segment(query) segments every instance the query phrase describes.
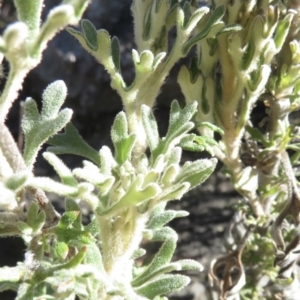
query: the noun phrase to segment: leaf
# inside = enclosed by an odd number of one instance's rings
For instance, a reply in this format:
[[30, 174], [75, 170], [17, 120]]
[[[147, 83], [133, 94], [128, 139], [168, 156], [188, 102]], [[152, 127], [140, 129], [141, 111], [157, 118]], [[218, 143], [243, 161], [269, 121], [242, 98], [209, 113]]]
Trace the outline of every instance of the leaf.
[[245, 128], [246, 130], [250, 135], [253, 140], [258, 142], [262, 144], [266, 147], [268, 147], [272, 146], [272, 142], [268, 141], [258, 129], [247, 125]]
[[85, 230], [89, 232], [93, 237], [95, 237], [100, 234], [98, 221], [97, 220], [95, 216], [94, 217], [91, 222], [87, 225], [85, 226]]
[[135, 250], [132, 256], [132, 259], [136, 260], [137, 259], [145, 255], [147, 251], [144, 249], [140, 248], [136, 250]]
[[58, 242], [60, 243], [55, 243], [53, 247], [53, 250], [56, 256], [58, 256], [59, 259], [63, 260], [67, 257], [69, 250], [69, 248], [67, 244], [63, 242]]
[[87, 245], [87, 251], [85, 259], [85, 262], [86, 264], [94, 266], [98, 271], [104, 271], [104, 269], [102, 257], [101, 252], [97, 245], [94, 243], [90, 243], [92, 244]]
[[118, 38], [114, 36], [111, 41], [111, 49], [112, 59], [114, 63], [115, 67], [119, 73], [121, 71], [120, 64], [120, 47]]
[[77, 187], [78, 186], [78, 182], [77, 182], [69, 168], [54, 154], [49, 152], [45, 152], [44, 151], [43, 156], [54, 168], [56, 172], [59, 176], [63, 184], [73, 187]]
[[190, 134], [186, 136], [180, 141], [180, 146], [185, 150], [191, 151], [198, 152], [205, 150], [211, 154], [213, 156], [214, 154], [213, 147], [217, 146], [218, 148], [218, 143], [212, 138], [205, 136], [199, 136], [195, 134]]
[[181, 183], [186, 182], [190, 183], [190, 189], [201, 183], [207, 179], [211, 174], [215, 168], [217, 161], [216, 159], [212, 158], [213, 159], [209, 159], [197, 160], [193, 162], [188, 162], [184, 164], [181, 171], [176, 178], [174, 183]]
[[144, 128], [147, 138], [148, 145], [151, 151], [153, 151], [157, 148], [159, 141], [159, 136], [157, 124], [156, 120], [152, 111], [151, 108], [143, 104], [141, 108], [142, 112], [142, 119]]
[[219, 127], [211, 123], [207, 122], [202, 122], [200, 123], [196, 123], [196, 127], [198, 128], [202, 127], [206, 127], [212, 130], [213, 131], [218, 133], [222, 135], [224, 134], [224, 131]]
[[190, 189], [190, 185], [191, 186], [189, 182], [182, 182], [178, 184], [175, 184], [175, 183], [164, 189], [164, 191], [158, 196], [159, 201], [169, 201], [179, 199]]
[[63, 134], [58, 134], [49, 139], [47, 143], [53, 146], [49, 148], [48, 146], [47, 151], [57, 154], [72, 154], [82, 156], [92, 161], [99, 166], [100, 164], [100, 158], [98, 152], [88, 145], [82, 138], [77, 130], [72, 123], [68, 123]]
[[167, 159], [167, 166], [170, 166], [172, 164], [177, 164], [177, 166], [180, 162], [182, 153], [182, 148], [180, 147], [174, 147], [170, 152], [170, 153]]
[[170, 150], [178, 144], [183, 136], [194, 127], [194, 123], [190, 122], [197, 109], [197, 102], [194, 102], [185, 106], [183, 109], [180, 109], [178, 101], [173, 101], [171, 105], [170, 118], [168, 131], [166, 137], [160, 141], [158, 146], [153, 150], [152, 155], [152, 161], [155, 162], [159, 155], [168, 153]]
[[184, 217], [189, 215], [190, 214], [186, 211], [181, 211], [169, 210], [157, 215], [156, 215], [148, 221], [147, 228], [152, 229], [156, 229], [161, 228], [166, 224], [175, 218]]
[[159, 230], [154, 231], [154, 234], [152, 238], [153, 241], [164, 241], [161, 247], [149, 265], [144, 272], [135, 278], [132, 282], [132, 286], [136, 287], [144, 283], [150, 279], [156, 272], [159, 269], [170, 262], [176, 248], [177, 236], [176, 232], [168, 227], [166, 227]]
[[222, 34], [227, 33], [238, 32], [244, 29], [243, 28], [241, 25], [237, 24], [230, 24], [225, 26], [216, 34], [216, 38], [217, 37]]
[[135, 206], [140, 204], [145, 201], [149, 200], [157, 196], [161, 191], [161, 190], [158, 184], [153, 182], [147, 185], [148, 186], [143, 186], [144, 176], [141, 174], [139, 174], [127, 190], [126, 194], [117, 202], [105, 211], [99, 212], [102, 215], [106, 215], [110, 213], [115, 212], [120, 209], [123, 209], [130, 206]]
[[98, 49], [98, 44], [97, 31], [93, 24], [88, 20], [84, 19], [81, 20], [81, 25], [83, 37], [84, 37], [87, 44], [93, 51], [97, 51]]
[[179, 164], [172, 164], [166, 167], [165, 168], [164, 173], [163, 173], [161, 178], [161, 182], [164, 186], [168, 186], [172, 184], [174, 181], [180, 170], [180, 168]]
[[186, 276], [175, 274], [177, 275], [168, 275], [162, 276], [135, 289], [136, 293], [149, 299], [152, 299], [157, 296], [168, 294], [168, 293], [181, 290], [184, 287], [190, 282], [190, 279]]
[[201, 271], [203, 270], [203, 266], [199, 263], [197, 261], [186, 259], [188, 260], [182, 260], [175, 262], [166, 264], [161, 266], [154, 271], [148, 279], [148, 280], [153, 282], [154, 278], [158, 278], [167, 273], [169, 273], [173, 271], [184, 271], [188, 270]]
[[219, 5], [213, 12], [208, 21], [200, 33], [199, 33], [187, 41], [184, 45], [182, 49], [182, 52], [185, 56], [189, 50], [194, 44], [207, 36], [210, 31], [212, 27], [218, 24], [221, 24], [220, 20], [222, 19], [225, 13], [226, 9], [224, 5]]
[[17, 173], [5, 180], [5, 186], [9, 189], [13, 191], [19, 191], [26, 183], [29, 177], [29, 174], [26, 172], [20, 172], [22, 173]]
[[74, 187], [68, 186], [55, 181], [49, 178], [45, 177], [35, 177], [30, 180], [29, 179], [28, 185], [33, 187], [36, 188], [40, 188], [45, 191], [49, 192], [53, 192], [59, 195], [74, 197], [78, 196], [78, 189]]
[[67, 212], [70, 211], [79, 211], [81, 210], [79, 205], [72, 199], [68, 198], [66, 198], [65, 203], [65, 209]]
[[43, 104], [41, 114], [39, 114], [35, 101], [30, 98], [25, 101], [24, 108], [24, 116], [21, 124], [25, 138], [25, 144], [23, 157], [26, 165], [32, 167], [37, 155], [38, 151], [43, 143], [44, 143], [53, 135], [63, 128], [68, 123], [71, 118], [72, 112], [70, 109], [65, 109], [59, 112], [59, 110], [66, 96], [66, 87], [63, 81], [56, 81], [48, 86], [43, 95]]
[[59, 222], [57, 226], [58, 226], [58, 228], [64, 229], [73, 228], [73, 225], [75, 222], [80, 216], [80, 211], [68, 211], [64, 213]]
[[33, 284], [23, 283], [21, 284], [20, 285], [17, 294], [17, 296], [15, 300], [24, 300], [33, 299], [34, 295], [34, 286]]
[[247, 45], [246, 45], [242, 59], [242, 63], [241, 65], [243, 70], [247, 70], [250, 66], [252, 62], [255, 52], [255, 46], [256, 48], [253, 38], [250, 38], [250, 39]]
[[102, 174], [97, 166], [93, 165], [92, 163], [84, 162], [85, 166], [82, 168], [77, 168], [73, 170], [73, 172], [77, 177], [86, 181], [93, 184], [93, 185], [98, 187], [102, 195], [106, 195], [110, 190], [115, 181], [115, 177]]
[[57, 236], [58, 241], [64, 242], [69, 245], [75, 245], [75, 246], [88, 244], [93, 243], [95, 240], [91, 235], [89, 232], [82, 230], [71, 228], [64, 228], [56, 227], [55, 229], [55, 233]]
[[32, 228], [34, 233], [38, 233], [42, 228], [45, 222], [46, 218], [45, 212], [44, 211], [40, 211], [39, 213], [39, 207], [37, 203], [36, 202], [32, 202], [29, 208], [27, 213], [28, 219], [28, 225]]
[[121, 164], [125, 163], [125, 161], [130, 160], [132, 151], [136, 140], [136, 136], [137, 135], [133, 134], [128, 135], [128, 126], [127, 122], [126, 115], [124, 112], [120, 112], [116, 117], [113, 124], [111, 131], [111, 135], [112, 139], [115, 149], [115, 158], [118, 163]]
[[[193, 12], [193, 13], [189, 19], [187, 20], [185, 19], [185, 24], [183, 28], [187, 31], [190, 32], [195, 29], [197, 25], [203, 16], [209, 12], [209, 8], [207, 7], [202, 7]], [[185, 13], [185, 18], [188, 14]], [[187, 1], [186, 3], [188, 3]]]
[[101, 173], [105, 175], [111, 175], [112, 168], [114, 168], [117, 164], [114, 158], [113, 157], [111, 150], [107, 146], [103, 146], [99, 152], [100, 156]]
[[185, 2], [183, 6], [183, 9], [182, 10], [184, 14], [184, 20], [182, 26], [184, 28], [186, 28], [189, 20], [190, 19], [191, 11], [190, 3], [189, 2]]
[[0, 284], [1, 282], [0, 288], [0, 292], [2, 292], [6, 290], [12, 290], [16, 291], [18, 287], [18, 284], [15, 283], [18, 283], [21, 279], [24, 271], [22, 267], [23, 266], [11, 267], [5, 266], [0, 268]]
[[279, 52], [281, 49], [285, 41], [289, 31], [293, 18], [293, 13], [287, 13], [287, 15], [281, 20], [279, 20], [275, 33], [274, 41], [276, 48], [277, 51]]

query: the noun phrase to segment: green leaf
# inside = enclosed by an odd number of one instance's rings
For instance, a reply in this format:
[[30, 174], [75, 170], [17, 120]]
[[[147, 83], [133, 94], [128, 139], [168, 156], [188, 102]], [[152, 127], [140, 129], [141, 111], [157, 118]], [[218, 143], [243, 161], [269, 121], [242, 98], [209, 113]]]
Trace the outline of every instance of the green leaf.
[[164, 241], [160, 249], [144, 272], [135, 278], [132, 282], [132, 286], [136, 287], [144, 283], [157, 273], [155, 272], [159, 269], [170, 262], [176, 248], [177, 236], [176, 232], [168, 227], [166, 227], [159, 230], [154, 231], [154, 234], [151, 241]]
[[156, 70], [156, 69], [166, 56], [166, 52], [161, 52], [157, 54], [154, 58], [152, 65], [152, 69], [153, 71]]
[[161, 180], [160, 180], [163, 185], [167, 187], [167, 186], [172, 185], [174, 181], [180, 170], [180, 166], [177, 164], [172, 164], [168, 166], [166, 166], [164, 171], [162, 175]]
[[[189, 18], [186, 23], [186, 19], [184, 23], [185, 23], [183, 29], [188, 31], [189, 32], [190, 32], [195, 29], [197, 25], [203, 16], [209, 12], [209, 8], [207, 7], [202, 7], [193, 12], [193, 13], [190, 18]], [[184, 16], [188, 16], [188, 12], [184, 14], [186, 15]], [[186, 3], [188, 3], [187, 1]]]
[[59, 222], [57, 226], [59, 227], [57, 228], [66, 229], [75, 227], [73, 225], [78, 218], [80, 218], [80, 211], [68, 211], [64, 213]]
[[111, 206], [111, 207], [104, 211], [99, 212], [99, 214], [104, 215], [108, 214], [114, 211], [114, 212], [120, 209], [123, 209], [130, 206], [135, 206], [140, 204], [145, 201], [149, 200], [155, 197], [159, 194], [161, 190], [158, 184], [154, 183], [154, 182], [147, 185], [148, 186], [143, 186], [144, 176], [141, 174], [139, 174], [127, 190], [126, 194], [117, 202]]
[[189, 215], [190, 214], [186, 211], [181, 211], [169, 210], [157, 215], [156, 215], [148, 221], [147, 228], [152, 229], [157, 229], [161, 228], [166, 224], [175, 218], [184, 217]]
[[45, 191], [49, 192], [53, 192], [59, 195], [74, 197], [78, 196], [78, 189], [74, 187], [68, 186], [55, 181], [49, 178], [45, 177], [35, 177], [30, 180], [28, 184], [33, 187], [36, 188], [40, 188]]
[[101, 173], [105, 175], [111, 175], [112, 170], [117, 164], [114, 158], [113, 157], [111, 150], [106, 146], [103, 146], [99, 152], [100, 156]]
[[114, 36], [111, 41], [111, 49], [112, 59], [114, 63], [116, 69], [119, 73], [121, 71], [120, 64], [120, 47], [118, 38]]
[[53, 247], [53, 250], [55, 254], [59, 259], [63, 260], [67, 257], [69, 250], [69, 248], [67, 244], [63, 242], [58, 242], [60, 243], [55, 243]]
[[116, 151], [115, 155], [116, 161], [120, 164], [126, 163], [125, 162], [126, 160], [130, 161], [133, 148], [136, 141], [136, 135], [134, 134], [130, 134], [128, 137], [123, 139], [117, 143], [116, 144]]
[[194, 44], [207, 36], [213, 26], [223, 23], [220, 20], [222, 19], [226, 11], [226, 9], [224, 5], [220, 5], [215, 9], [210, 17], [210, 18], [200, 33], [199, 33], [190, 39], [186, 42], [182, 49], [182, 52], [185, 56], [189, 50]]
[[63, 134], [58, 134], [49, 139], [47, 143], [53, 146], [49, 148], [48, 146], [47, 151], [57, 154], [72, 154], [82, 156], [92, 161], [99, 166], [100, 164], [100, 158], [98, 152], [88, 145], [82, 138], [77, 130], [72, 123], [68, 123]]
[[173, 271], [181, 271], [190, 270], [201, 271], [203, 270], [203, 266], [199, 263], [193, 260], [181, 260], [176, 262], [170, 263], [163, 265], [155, 270], [148, 279], [147, 281], [152, 281], [155, 279], [153, 278], [158, 278], [167, 273], [169, 273]]
[[127, 122], [126, 115], [124, 112], [120, 112], [116, 117], [114, 121], [114, 123], [111, 130], [111, 135], [115, 148], [115, 158], [118, 163], [121, 164], [125, 163], [125, 161], [130, 160], [132, 151], [133, 148], [136, 140], [136, 136], [137, 135], [133, 134], [128, 135], [128, 126]]
[[73, 173], [79, 178], [91, 183], [95, 186], [99, 188], [101, 195], [106, 195], [110, 190], [115, 181], [115, 177], [114, 176], [104, 175], [100, 172], [99, 168], [93, 164], [87, 161], [84, 161], [84, 167], [82, 168], [77, 168], [73, 170]]
[[36, 202], [32, 202], [29, 208], [27, 213], [28, 219], [28, 225], [32, 228], [34, 233], [38, 233], [42, 228], [45, 222], [46, 216], [44, 211], [40, 211], [39, 213], [39, 207], [37, 203]]
[[42, 98], [43, 99], [42, 106], [41, 116], [45, 118], [55, 118], [59, 111], [66, 98], [67, 94], [67, 89], [65, 84], [63, 81], [59, 80], [60, 81], [56, 81], [48, 86], [43, 93]]
[[[82, 262], [85, 257], [87, 249], [86, 247], [82, 247], [75, 256], [74, 256], [68, 261], [64, 263], [57, 265], [51, 266], [50, 264], [46, 269], [44, 266], [40, 266], [34, 270], [34, 272], [32, 276], [31, 277], [31, 282], [35, 284], [38, 284], [44, 281], [55, 274], [58, 274], [55, 272], [63, 270], [64, 272], [76, 269], [77, 266]], [[29, 298], [24, 298], [24, 300], [31, 299], [33, 299], [33, 297]]]
[[182, 25], [184, 25], [181, 27], [186, 28], [189, 20], [190, 19], [191, 11], [190, 3], [187, 1], [186, 1], [183, 6], [183, 9], [182, 10], [184, 14], [184, 20]]
[[79, 205], [72, 199], [68, 198], [66, 198], [65, 203], [65, 209], [67, 212], [72, 211], [79, 211], [81, 210]]
[[26, 165], [32, 167], [37, 155], [38, 151], [43, 143], [44, 143], [53, 135], [63, 128], [69, 121], [73, 112], [69, 109], [65, 109], [60, 112], [58, 112], [66, 96], [66, 89], [65, 84], [61, 81], [56, 81], [47, 87], [43, 95], [43, 104], [41, 114], [39, 115], [36, 104], [33, 99], [26, 99], [24, 107], [24, 116], [21, 124], [25, 138], [25, 146], [23, 155]]
[[171, 274], [173, 275], [168, 275], [162, 276], [156, 279], [137, 288], [134, 290], [140, 295], [146, 297], [149, 299], [152, 299], [157, 296], [168, 294], [168, 293], [181, 290], [184, 287], [190, 282], [190, 279], [186, 276], [176, 274], [176, 275]]
[[198, 262], [194, 260], [190, 259], [183, 259], [185, 260], [181, 260], [174, 263], [179, 264], [180, 264], [181, 268], [180, 270], [190, 270], [203, 271], [204, 267]]
[[255, 46], [256, 48], [253, 38], [251, 38], [245, 48], [244, 53], [242, 59], [242, 68], [243, 70], [247, 70], [251, 64], [255, 53]]
[[43, 156], [54, 168], [56, 172], [59, 176], [63, 184], [73, 187], [77, 187], [78, 186], [78, 182], [77, 181], [74, 177], [72, 173], [68, 167], [54, 154], [49, 152], [45, 152], [44, 151]]
[[158, 146], [153, 150], [152, 155], [152, 161], [155, 162], [159, 155], [168, 153], [173, 148], [178, 144], [183, 136], [194, 127], [194, 124], [190, 121], [197, 110], [197, 102], [194, 102], [185, 106], [183, 109], [180, 109], [178, 101], [173, 101], [171, 105], [170, 118], [168, 131], [166, 137], [160, 141]]
[[18, 20], [25, 23], [28, 27], [30, 31], [30, 38], [35, 38], [39, 30], [41, 19], [41, 13], [43, 5], [43, 1], [26, 1], [26, 3], [22, 0], [14, 0], [15, 8], [16, 6], [18, 16]]
[[275, 33], [274, 41], [276, 48], [278, 52], [280, 51], [285, 41], [289, 31], [293, 18], [294, 13], [289, 13], [281, 20], [279, 20]]
[[196, 186], [206, 180], [211, 174], [215, 168], [217, 161], [217, 160], [213, 158], [214, 159], [209, 159], [197, 160], [193, 162], [186, 162], [182, 168], [181, 172], [178, 175], [175, 180], [175, 183], [181, 183], [186, 182], [190, 183], [190, 189]]
[[248, 125], [245, 128], [246, 130], [250, 135], [253, 140], [263, 144], [265, 147], [269, 147], [272, 146], [272, 143], [266, 139], [262, 133], [256, 128], [252, 127]]
[[3, 292], [7, 290], [13, 291], [17, 292], [19, 285], [18, 283], [13, 283], [8, 281], [2, 282], [1, 283], [1, 278], [0, 281], [0, 292]]
[[216, 37], [220, 35], [226, 33], [239, 32], [244, 29], [243, 28], [241, 25], [237, 24], [231, 24], [224, 26], [216, 35]]
[[132, 256], [132, 259], [136, 260], [137, 259], [141, 257], [146, 254], [147, 251], [144, 249], [140, 248], [136, 250], [135, 250]]
[[31, 235], [33, 231], [31, 227], [26, 223], [22, 221], [18, 221], [17, 223], [17, 227], [23, 234], [27, 235]]
[[87, 245], [87, 251], [85, 259], [85, 263], [94, 266], [97, 270], [101, 271], [104, 271], [104, 269], [102, 257], [101, 252], [97, 245], [94, 243], [90, 243], [92, 244]]
[[84, 19], [80, 21], [82, 22], [81, 23], [82, 33], [89, 48], [93, 50], [93, 51], [97, 51], [98, 49], [98, 42], [97, 31], [93, 24], [88, 20]]
[[92, 217], [94, 217], [91, 222], [87, 225], [85, 226], [85, 230], [89, 232], [94, 237], [96, 237], [100, 233], [99, 229], [99, 225], [97, 220], [95, 216]]
[[58, 241], [64, 242], [68, 244], [69, 245], [74, 245], [76, 246], [84, 244], [89, 244], [94, 242], [95, 240], [94, 239], [89, 232], [82, 230], [75, 229], [71, 228], [62, 228], [59, 227], [55, 228], [55, 234], [57, 235]]
[[199, 123], [196, 123], [196, 126], [197, 128], [206, 127], [212, 130], [213, 131], [218, 133], [222, 135], [224, 134], [224, 131], [219, 127], [211, 123], [207, 122], [203, 122]]
[[141, 108], [142, 112], [142, 119], [144, 128], [147, 138], [148, 145], [151, 151], [153, 151], [157, 148], [159, 141], [159, 135], [156, 120], [152, 111], [151, 108], [143, 104]]
[[17, 173], [13, 175], [7, 179], [5, 181], [5, 186], [9, 189], [13, 191], [19, 191], [26, 183], [29, 177], [29, 175], [27, 172], [23, 172], [21, 173]]
[[180, 141], [180, 146], [185, 150], [191, 151], [198, 152], [205, 150], [211, 154], [213, 157], [214, 153], [213, 148], [214, 146], [218, 146], [218, 143], [212, 138], [205, 136], [199, 136], [195, 134], [190, 134], [186, 136]]
[[67, 212], [71, 212], [73, 211], [77, 212], [79, 211], [80, 213], [77, 218], [73, 221], [73, 227], [77, 229], [81, 229], [83, 228], [82, 223], [82, 215], [81, 210], [79, 206], [73, 199], [67, 198], [66, 197], [65, 204], [65, 208]]
[[19, 287], [17, 294], [17, 296], [15, 300], [24, 300], [33, 299], [34, 295], [34, 284], [22, 283]]
[[182, 148], [180, 147], [174, 147], [170, 152], [170, 153], [167, 159], [167, 166], [169, 166], [173, 164], [179, 165], [178, 164], [180, 163], [182, 152]]
[[169, 201], [177, 199], [179, 199], [191, 188], [191, 184], [188, 182], [182, 182], [178, 184], [172, 184], [168, 187], [164, 189], [164, 191], [158, 196], [159, 201]]

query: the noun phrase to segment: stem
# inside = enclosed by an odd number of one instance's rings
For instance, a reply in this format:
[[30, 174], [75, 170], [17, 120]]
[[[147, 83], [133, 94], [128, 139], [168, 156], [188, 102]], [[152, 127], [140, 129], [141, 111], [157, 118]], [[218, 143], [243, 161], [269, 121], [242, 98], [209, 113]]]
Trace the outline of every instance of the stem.
[[102, 243], [103, 264], [107, 274], [113, 281], [127, 283], [129, 282], [132, 275], [132, 271], [133, 263], [132, 256], [135, 250], [137, 250], [142, 239], [142, 233], [144, 229], [147, 218], [145, 216], [138, 213], [135, 207], [127, 209], [129, 210], [113, 218], [108, 218], [104, 216], [97, 216], [98, 223], [100, 228], [100, 236]]
[[24, 161], [22, 156], [10, 132], [4, 123], [0, 122], [0, 147], [4, 156], [11, 167], [15, 173], [26, 170], [27, 168]]
[[188, 37], [178, 36], [170, 53], [165, 62], [160, 65], [147, 79], [146, 83], [134, 88], [126, 93], [118, 90], [122, 98], [128, 122], [129, 130], [130, 133], [134, 133], [138, 135], [138, 141], [133, 151], [134, 155], [133, 163], [136, 164], [141, 154], [145, 152], [147, 147], [146, 136], [142, 124], [141, 107], [142, 103], [152, 108], [154, 105], [158, 94], [165, 79], [176, 62], [183, 57], [181, 50], [183, 45]]
[[17, 97], [18, 96], [18, 92], [22, 87], [23, 82], [25, 78], [25, 77], [31, 68], [30, 66], [21, 68], [16, 67], [12, 63], [8, 78], [3, 91], [0, 98], [0, 122], [4, 122], [5, 119], [7, 115], [12, 104]]
[[44, 0], [14, 0], [15, 5], [17, 9], [18, 16], [18, 20], [23, 22], [28, 26], [30, 33], [29, 37], [31, 40], [35, 38], [39, 32], [40, 20], [41, 13]]

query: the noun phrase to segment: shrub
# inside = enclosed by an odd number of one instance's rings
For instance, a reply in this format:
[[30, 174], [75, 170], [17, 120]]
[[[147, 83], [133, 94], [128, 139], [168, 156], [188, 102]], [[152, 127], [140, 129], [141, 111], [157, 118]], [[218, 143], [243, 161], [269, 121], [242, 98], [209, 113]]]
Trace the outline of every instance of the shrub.
[[[172, 271], [203, 270], [202, 266], [194, 260], [171, 261], [176, 245], [177, 233], [166, 224], [173, 219], [187, 216], [188, 212], [171, 210], [166, 207], [168, 201], [179, 199], [188, 191], [205, 181], [215, 169], [217, 158], [224, 164], [223, 169], [244, 201], [240, 203], [225, 240], [228, 253], [212, 262], [209, 275], [212, 299], [296, 299], [299, 286], [299, 268], [297, 264], [299, 248], [299, 206], [300, 196], [293, 167], [299, 159], [298, 128], [289, 121], [289, 114], [299, 109], [299, 62], [300, 52], [298, 28], [299, 9], [297, 1], [217, 1], [200, 7], [196, 1], [134, 0], [132, 6], [136, 49], [131, 50], [136, 79], [130, 84], [125, 83], [120, 68], [120, 45], [117, 37], [111, 38], [106, 30], [97, 30], [89, 20], [81, 20], [80, 29], [68, 28], [69, 33], [104, 67], [111, 77], [111, 85], [120, 96], [124, 109], [116, 117], [111, 129], [112, 149], [104, 146], [98, 151], [87, 145], [71, 122], [72, 110], [61, 108], [68, 91], [62, 80], [51, 83], [44, 92], [41, 110], [32, 98], [25, 99], [21, 126], [25, 144], [20, 151], [5, 123], [7, 115], [27, 73], [39, 63], [47, 43], [57, 31], [79, 20], [88, 2], [84, 0], [67, 0], [51, 10], [45, 21], [40, 25], [43, 0], [14, 0], [19, 21], [7, 26], [0, 41], [0, 51], [9, 63], [9, 72], [0, 99], [0, 236], [22, 236], [27, 246], [24, 260], [13, 267], [0, 267], [0, 290], [12, 289], [17, 291], [17, 299], [114, 299], [165, 299], [169, 292], [179, 290], [189, 283], [189, 277]], [[175, 63], [188, 54], [193, 47], [194, 53], [189, 66], [182, 66], [177, 78], [187, 105], [181, 107], [175, 99], [171, 105], [168, 131], [164, 137], [160, 137], [153, 109], [162, 85]], [[44, 143], [50, 145], [42, 155], [58, 174], [60, 181], [34, 175], [34, 166], [37, 155]], [[136, 263], [146, 252], [141, 246], [141, 241], [160, 242], [161, 246], [150, 262]], [[70, 170], [58, 156], [67, 153], [84, 157], [83, 166]], [[212, 158], [189, 161], [181, 165], [182, 150], [209, 152]], [[255, 104], [260, 101], [266, 106], [266, 118], [258, 124], [251, 123], [251, 112]], [[60, 216], [48, 198], [46, 192], [52, 192], [65, 198], [65, 212]], [[90, 205], [93, 216], [90, 224], [82, 225], [81, 201]], [[175, 27], [176, 37], [173, 43], [169, 43], [168, 34]]]

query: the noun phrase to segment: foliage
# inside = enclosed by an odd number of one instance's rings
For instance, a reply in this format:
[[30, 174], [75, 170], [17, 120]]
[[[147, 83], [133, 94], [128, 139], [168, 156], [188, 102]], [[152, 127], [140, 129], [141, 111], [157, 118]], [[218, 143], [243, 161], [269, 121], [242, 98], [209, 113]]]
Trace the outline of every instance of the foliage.
[[[238, 1], [217, 0], [200, 7], [196, 1], [150, 0], [134, 0], [132, 6], [136, 48], [131, 51], [136, 75], [131, 85], [124, 82], [120, 67], [120, 45], [117, 37], [112, 37], [103, 29], [97, 30], [89, 20], [81, 20], [80, 29], [68, 28], [69, 33], [104, 67], [111, 77], [111, 85], [120, 96], [124, 109], [116, 116], [111, 129], [112, 149], [104, 146], [98, 151], [85, 142], [71, 122], [72, 110], [61, 108], [67, 94], [67, 88], [61, 80], [49, 85], [43, 94], [41, 111], [33, 99], [26, 99], [21, 125], [25, 143], [23, 148], [19, 149], [5, 123], [6, 118], [27, 73], [39, 63], [47, 43], [59, 29], [78, 22], [89, 1], [81, 0], [66, 0], [52, 10], [41, 25], [42, 0], [14, 0], [19, 22], [8, 25], [0, 39], [0, 54], [9, 62], [9, 73], [0, 98], [0, 236], [22, 236], [27, 246], [24, 260], [13, 267], [0, 267], [0, 290], [13, 289], [17, 291], [17, 299], [115, 299], [166, 299], [168, 293], [179, 290], [189, 283], [189, 278], [173, 271], [197, 270], [202, 272], [203, 267], [194, 260], [172, 261], [178, 235], [166, 224], [173, 219], [187, 216], [188, 212], [168, 210], [166, 202], [180, 198], [187, 192], [207, 179], [214, 170], [218, 158], [224, 165], [224, 171], [245, 201], [236, 207], [237, 212], [224, 239], [227, 253], [212, 262], [209, 277], [213, 299], [296, 299], [299, 286], [299, 233], [300, 194], [293, 167], [299, 158], [298, 127], [290, 123], [289, 113], [299, 110], [300, 73], [299, 18], [300, 7], [297, 1]], [[192, 57], [189, 67], [182, 65], [177, 79], [187, 104], [182, 108], [175, 99], [170, 108], [168, 131], [164, 137], [160, 136], [153, 110], [157, 96], [172, 67], [190, 52]], [[59, 175], [60, 181], [34, 175], [34, 164], [39, 151], [46, 142], [51, 146], [42, 155]], [[202, 159], [181, 164], [182, 150], [195, 151], [206, 151], [217, 158]], [[71, 171], [57, 155], [67, 153], [84, 157], [83, 166]], [[45, 192], [51, 192], [65, 198], [65, 212], [61, 215], [54, 209]], [[141, 247], [142, 241], [159, 242], [160, 247], [150, 262], [143, 258], [146, 253]], [[250, 122], [253, 106], [262, 102], [266, 109], [266, 118], [258, 124]], [[90, 205], [93, 216], [90, 224], [82, 225], [81, 201]], [[176, 39], [169, 45], [169, 32], [176, 28]], [[219, 141], [214, 140], [216, 131], [220, 136]]]

